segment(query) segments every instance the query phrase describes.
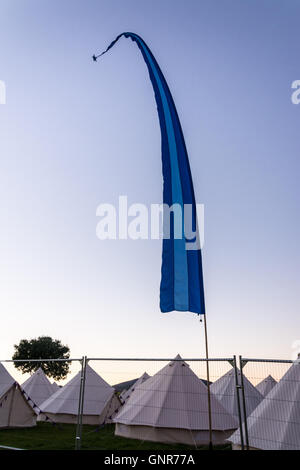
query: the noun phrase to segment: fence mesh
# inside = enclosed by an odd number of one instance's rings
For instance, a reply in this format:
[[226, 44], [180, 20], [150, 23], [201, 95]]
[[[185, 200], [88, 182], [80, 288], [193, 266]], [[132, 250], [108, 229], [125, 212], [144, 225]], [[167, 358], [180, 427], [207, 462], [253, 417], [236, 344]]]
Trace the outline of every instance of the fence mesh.
[[70, 360], [70, 375], [50, 391], [45, 377], [24, 381], [30, 375], [20, 376], [12, 362], [0, 361], [0, 448], [49, 449], [130, 449], [134, 450], [145, 449], [153, 450], [166, 449], [206, 449], [211, 442], [214, 448], [235, 449], [300, 449], [300, 366], [298, 362], [270, 360], [223, 358], [209, 360], [209, 385], [207, 381], [207, 364], [205, 359], [158, 359], [84, 358]]
[[[300, 366], [298, 361], [274, 360], [241, 359], [243, 375], [245, 380], [256, 386], [261, 396], [259, 404], [252, 410], [247, 410], [248, 403], [245, 399], [247, 419], [244, 429], [246, 447], [252, 449], [275, 450], [300, 450]], [[235, 446], [240, 446], [240, 433], [235, 433], [233, 441]]]

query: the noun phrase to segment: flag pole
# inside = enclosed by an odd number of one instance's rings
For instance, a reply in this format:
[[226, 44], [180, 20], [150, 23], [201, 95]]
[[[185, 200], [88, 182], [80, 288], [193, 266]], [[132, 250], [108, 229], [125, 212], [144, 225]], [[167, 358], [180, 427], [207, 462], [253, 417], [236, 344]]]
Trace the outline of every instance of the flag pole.
[[206, 314], [204, 314], [204, 323], [205, 339], [206, 359], [207, 384], [208, 396], [208, 407], [209, 427], [209, 449], [211, 450], [213, 449], [212, 436], [212, 423], [211, 402], [211, 397], [210, 384], [209, 363], [208, 341], [207, 326], [206, 318]]

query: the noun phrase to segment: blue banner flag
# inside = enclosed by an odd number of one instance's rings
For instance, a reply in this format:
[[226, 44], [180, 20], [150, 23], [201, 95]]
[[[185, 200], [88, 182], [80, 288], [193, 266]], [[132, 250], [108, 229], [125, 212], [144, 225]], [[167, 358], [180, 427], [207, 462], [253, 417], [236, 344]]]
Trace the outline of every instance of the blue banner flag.
[[[170, 223], [167, 235], [164, 227], [160, 293], [160, 308], [162, 312], [179, 311], [189, 311], [198, 314], [205, 314], [204, 290], [203, 283], [202, 261], [197, 222], [196, 204], [190, 167], [182, 129], [173, 99], [166, 81], [159, 66], [149, 48], [141, 37], [131, 32], [123, 32], [113, 41], [102, 54], [92, 57], [95, 61], [113, 47], [116, 42], [123, 36], [136, 42], [146, 63], [155, 95], [159, 118], [161, 133], [163, 184], [163, 199], [164, 207], [173, 208], [168, 214], [170, 218]], [[185, 228], [189, 224], [194, 238], [187, 237]], [[181, 208], [181, 217], [175, 217], [175, 207]], [[187, 214], [185, 209], [188, 205], [190, 209]]]

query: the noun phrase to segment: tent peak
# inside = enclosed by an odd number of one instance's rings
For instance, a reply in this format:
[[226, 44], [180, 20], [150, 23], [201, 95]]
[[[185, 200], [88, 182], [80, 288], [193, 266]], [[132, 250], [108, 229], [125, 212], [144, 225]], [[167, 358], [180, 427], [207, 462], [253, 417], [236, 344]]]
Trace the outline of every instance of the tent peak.
[[177, 354], [177, 355], [168, 365], [171, 367], [175, 365], [175, 366], [177, 365], [178, 366], [189, 367], [189, 364], [188, 364], [184, 361], [180, 355], [181, 354]]
[[175, 358], [173, 359], [178, 360], [182, 360], [182, 356], [181, 358], [180, 354], [177, 354]]

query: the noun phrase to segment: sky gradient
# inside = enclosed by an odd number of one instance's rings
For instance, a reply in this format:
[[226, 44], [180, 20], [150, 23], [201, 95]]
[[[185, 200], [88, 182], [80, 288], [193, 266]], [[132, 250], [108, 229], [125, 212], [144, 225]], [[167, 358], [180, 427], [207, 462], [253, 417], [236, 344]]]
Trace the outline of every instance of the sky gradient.
[[300, 339], [299, 292], [299, 234], [300, 106], [291, 103], [291, 83], [299, 78], [300, 1], [255, 0], [119, 1], [0, 0], [0, 79], [6, 83], [7, 103], [0, 106], [1, 223], [0, 242], [0, 298], [1, 326], [0, 359], [12, 358], [14, 344], [25, 338], [50, 335], [69, 345], [72, 356], [113, 357], [174, 357], [178, 352], [184, 357], [204, 357], [204, 328], [195, 314], [178, 312], [163, 314], [159, 312], [159, 291], [161, 260], [161, 240], [100, 241], [96, 236], [96, 208], [101, 203], [117, 203], [119, 195], [127, 195], [129, 203], [160, 203], [162, 199], [160, 132], [154, 97], [146, 66], [136, 45], [124, 38], [96, 64], [91, 61], [92, 54], [100, 52], [122, 31], [132, 31], [143, 37], [155, 56], [170, 87], [181, 121], [188, 151], [197, 201], [205, 205], [205, 242], [203, 250], [203, 265], [210, 352], [211, 357], [243, 356], [292, 359], [294, 342]]

